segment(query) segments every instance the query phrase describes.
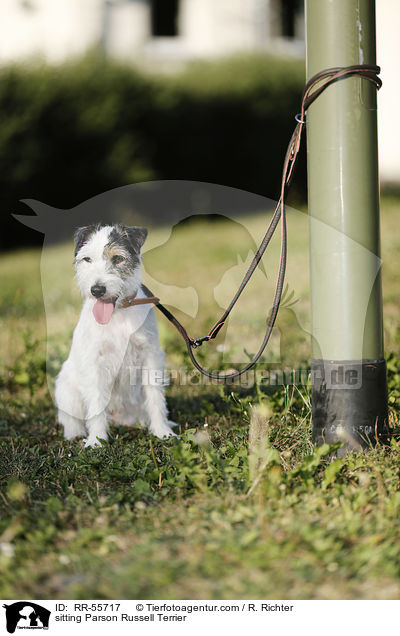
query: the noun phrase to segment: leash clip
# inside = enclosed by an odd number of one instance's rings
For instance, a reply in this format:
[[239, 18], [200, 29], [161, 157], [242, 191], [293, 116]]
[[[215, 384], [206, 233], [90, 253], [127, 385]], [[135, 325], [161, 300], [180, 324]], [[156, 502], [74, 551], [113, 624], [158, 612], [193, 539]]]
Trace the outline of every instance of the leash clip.
[[208, 335], [202, 337], [193, 339], [193, 340], [191, 344], [192, 348], [196, 348], [201, 346], [203, 342], [208, 341], [210, 340], [210, 336]]

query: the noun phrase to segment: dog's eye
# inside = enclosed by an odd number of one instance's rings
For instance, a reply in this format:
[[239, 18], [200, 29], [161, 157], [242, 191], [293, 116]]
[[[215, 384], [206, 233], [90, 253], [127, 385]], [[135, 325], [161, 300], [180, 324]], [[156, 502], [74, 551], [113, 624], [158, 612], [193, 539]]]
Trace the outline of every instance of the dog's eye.
[[112, 263], [113, 265], [117, 265], [124, 261], [125, 260], [124, 257], [119, 255], [114, 255], [112, 259]]
[[82, 262], [83, 261], [90, 263], [92, 262], [92, 259], [89, 257], [86, 257], [82, 258]]

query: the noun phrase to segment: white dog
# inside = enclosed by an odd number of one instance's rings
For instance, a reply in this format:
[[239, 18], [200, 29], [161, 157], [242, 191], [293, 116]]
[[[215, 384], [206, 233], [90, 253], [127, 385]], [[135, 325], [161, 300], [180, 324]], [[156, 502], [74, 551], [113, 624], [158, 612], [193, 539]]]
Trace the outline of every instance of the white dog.
[[141, 286], [141, 261], [140, 250], [147, 236], [147, 229], [121, 226], [99, 225], [78, 228], [75, 234], [75, 262], [78, 285], [85, 299], [79, 321], [75, 329], [69, 357], [64, 363], [56, 381], [55, 397], [58, 409], [58, 420], [64, 427], [64, 434], [67, 439], [87, 435], [85, 447], [101, 445], [100, 440], [108, 440], [108, 419], [127, 426], [146, 425], [151, 433], [160, 438], [174, 436], [171, 426], [176, 425], [168, 420], [162, 380], [164, 371], [164, 354], [159, 345], [158, 330], [153, 308], [149, 303], [125, 307], [132, 300], [147, 298]]

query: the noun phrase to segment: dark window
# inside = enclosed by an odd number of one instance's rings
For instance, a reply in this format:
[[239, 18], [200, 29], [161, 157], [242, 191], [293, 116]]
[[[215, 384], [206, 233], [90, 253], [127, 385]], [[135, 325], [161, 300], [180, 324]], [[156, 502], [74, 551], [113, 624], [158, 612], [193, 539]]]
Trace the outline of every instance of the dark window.
[[151, 0], [151, 11], [152, 33], [153, 36], [178, 36], [178, 20], [179, 0]]
[[296, 16], [302, 4], [301, 0], [282, 0], [281, 9], [281, 21], [282, 35], [285, 37], [295, 37]]
[[31, 0], [21, 0], [20, 3], [21, 6], [24, 10], [31, 11], [36, 9], [34, 2]]

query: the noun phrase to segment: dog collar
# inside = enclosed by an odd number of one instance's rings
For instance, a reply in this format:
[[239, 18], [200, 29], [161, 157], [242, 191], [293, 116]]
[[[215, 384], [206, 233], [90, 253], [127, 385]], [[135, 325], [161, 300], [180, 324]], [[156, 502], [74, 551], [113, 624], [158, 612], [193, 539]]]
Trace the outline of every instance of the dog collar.
[[120, 305], [121, 308], [127, 308], [132, 306], [152, 303], [156, 304], [159, 303], [159, 298], [154, 296], [150, 296], [143, 298], [136, 298], [136, 293], [135, 295], [125, 298]]

